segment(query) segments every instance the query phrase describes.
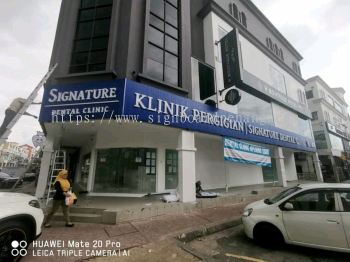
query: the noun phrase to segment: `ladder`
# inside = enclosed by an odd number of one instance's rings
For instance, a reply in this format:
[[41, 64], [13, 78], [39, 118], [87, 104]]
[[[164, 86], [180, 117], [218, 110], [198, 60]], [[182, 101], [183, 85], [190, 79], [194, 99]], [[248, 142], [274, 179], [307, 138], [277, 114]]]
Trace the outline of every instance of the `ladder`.
[[20, 118], [26, 111], [31, 104], [32, 104], [34, 100], [37, 96], [40, 89], [46, 82], [57, 67], [58, 65], [57, 63], [52, 67], [51, 67], [28, 97], [26, 101], [22, 107], [8, 125], [7, 124], [6, 130], [2, 136], [0, 138], [0, 145], [4, 143], [7, 139], [11, 132], [12, 127], [15, 125]]
[[58, 174], [62, 169], [66, 169], [66, 151], [64, 150], [56, 150], [53, 155], [53, 157], [51, 163], [50, 179], [49, 181], [47, 193], [46, 206], [51, 198], [52, 200], [53, 194], [56, 191], [54, 187], [55, 180]]

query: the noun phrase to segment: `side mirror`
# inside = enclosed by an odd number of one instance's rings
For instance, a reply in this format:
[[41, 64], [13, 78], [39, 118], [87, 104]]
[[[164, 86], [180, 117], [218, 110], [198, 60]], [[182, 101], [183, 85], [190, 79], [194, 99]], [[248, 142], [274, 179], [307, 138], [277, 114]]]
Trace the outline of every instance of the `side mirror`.
[[294, 207], [292, 203], [288, 202], [284, 204], [284, 209], [288, 211], [290, 211], [294, 209]]

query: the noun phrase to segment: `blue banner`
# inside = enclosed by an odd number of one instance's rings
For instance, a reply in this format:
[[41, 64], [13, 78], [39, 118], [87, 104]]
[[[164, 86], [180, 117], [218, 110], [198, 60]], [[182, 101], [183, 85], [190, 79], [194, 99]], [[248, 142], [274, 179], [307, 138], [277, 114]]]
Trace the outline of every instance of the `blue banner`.
[[40, 122], [56, 122], [57, 120], [72, 121], [82, 120], [87, 123], [96, 119], [111, 121], [119, 116], [137, 116], [137, 120], [151, 124], [156, 124], [223, 136], [230, 137], [307, 151], [317, 151], [313, 140], [273, 126], [250, 120], [245, 117], [212, 107], [205, 104], [136, 82], [127, 79], [121, 80], [67, 85], [51, 86], [45, 88], [40, 117]]
[[248, 143], [228, 138], [224, 138], [224, 159], [227, 161], [242, 163], [249, 164], [253, 164], [259, 166], [264, 166], [271, 167], [271, 162], [270, 149], [262, 147]]

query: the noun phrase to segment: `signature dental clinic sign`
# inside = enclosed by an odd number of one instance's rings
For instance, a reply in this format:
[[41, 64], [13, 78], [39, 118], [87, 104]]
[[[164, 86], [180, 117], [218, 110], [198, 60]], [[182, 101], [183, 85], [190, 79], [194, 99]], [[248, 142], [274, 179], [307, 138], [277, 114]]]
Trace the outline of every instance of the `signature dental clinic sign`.
[[82, 119], [86, 122], [92, 119], [103, 119], [108, 120], [113, 119], [116, 115], [137, 116], [137, 120], [151, 124], [155, 124], [229, 137], [292, 148], [307, 151], [316, 151], [313, 140], [304, 137], [269, 125], [250, 121], [238, 115], [222, 110], [164, 91], [139, 83], [127, 79], [111, 81], [46, 87], [45, 89], [40, 117], [40, 122], [54, 122], [54, 118], [58, 115], [66, 121]]
[[248, 143], [243, 142], [233, 139], [228, 138], [224, 138], [224, 159], [227, 161], [242, 163], [258, 165], [259, 166], [264, 166], [271, 167], [271, 162], [270, 149], [262, 147]]

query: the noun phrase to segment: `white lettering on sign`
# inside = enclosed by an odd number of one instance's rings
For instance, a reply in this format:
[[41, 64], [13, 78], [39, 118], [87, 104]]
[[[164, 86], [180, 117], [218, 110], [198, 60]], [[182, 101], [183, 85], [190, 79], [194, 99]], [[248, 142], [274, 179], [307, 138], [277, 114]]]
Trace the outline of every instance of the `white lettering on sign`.
[[75, 91], [59, 91], [58, 89], [54, 88], [50, 90], [48, 102], [52, 103], [55, 102], [66, 102], [77, 101], [92, 100], [105, 99], [116, 98], [117, 96], [116, 92], [117, 88], [113, 87], [111, 88], [90, 89]]

